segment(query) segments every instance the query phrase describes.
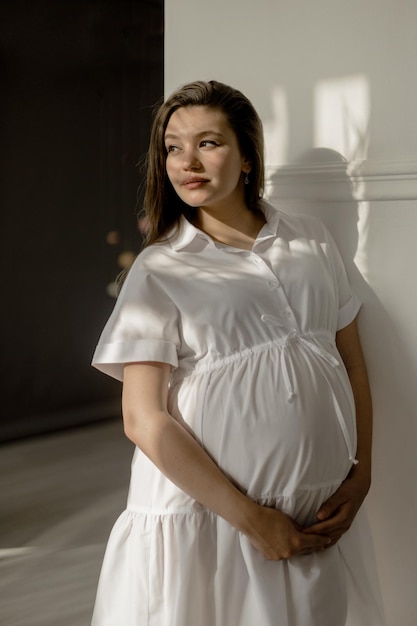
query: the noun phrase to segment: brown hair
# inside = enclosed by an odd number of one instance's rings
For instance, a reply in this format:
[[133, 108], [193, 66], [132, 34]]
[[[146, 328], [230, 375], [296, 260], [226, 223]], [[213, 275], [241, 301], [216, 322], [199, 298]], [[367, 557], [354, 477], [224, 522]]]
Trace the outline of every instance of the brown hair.
[[147, 230], [145, 243], [148, 245], [162, 239], [171, 227], [178, 222], [182, 213], [188, 218], [192, 217], [194, 209], [183, 202], [176, 193], [170, 182], [166, 173], [166, 159], [167, 153], [164, 140], [165, 131], [171, 115], [179, 108], [187, 106], [205, 106], [222, 111], [236, 136], [241, 153], [251, 162], [249, 184], [245, 185], [245, 195], [248, 208], [255, 211], [258, 207], [259, 200], [262, 195], [264, 182], [264, 148], [262, 123], [251, 102], [239, 91], [222, 83], [214, 81], [205, 82], [199, 81], [185, 85], [173, 93], [156, 111], [153, 124], [146, 164], [147, 168], [146, 189], [144, 199], [144, 211], [146, 218]]

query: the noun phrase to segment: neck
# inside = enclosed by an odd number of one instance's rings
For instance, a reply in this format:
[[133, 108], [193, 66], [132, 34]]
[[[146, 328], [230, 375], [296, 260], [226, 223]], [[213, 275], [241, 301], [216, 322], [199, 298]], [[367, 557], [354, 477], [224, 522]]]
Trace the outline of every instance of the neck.
[[215, 211], [208, 208], [202, 207], [197, 210], [197, 215], [194, 222], [196, 226], [211, 236], [213, 240], [235, 247], [246, 249], [251, 248], [260, 230], [265, 223], [265, 219], [262, 213], [259, 211], [254, 212], [249, 210], [246, 205], [235, 206], [223, 211]]

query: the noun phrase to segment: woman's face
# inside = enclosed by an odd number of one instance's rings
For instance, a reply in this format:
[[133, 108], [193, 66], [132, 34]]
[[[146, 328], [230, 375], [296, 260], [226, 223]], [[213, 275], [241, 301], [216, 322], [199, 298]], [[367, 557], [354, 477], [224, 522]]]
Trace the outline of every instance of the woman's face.
[[196, 208], [218, 209], [223, 211], [237, 203], [245, 203], [244, 184], [242, 172], [250, 172], [250, 164], [240, 151], [235, 133], [229, 125], [225, 116], [221, 110], [203, 106], [188, 106], [177, 109], [172, 115], [168, 123], [165, 134], [165, 144], [167, 152], [166, 169], [168, 177], [176, 192], [185, 203]]

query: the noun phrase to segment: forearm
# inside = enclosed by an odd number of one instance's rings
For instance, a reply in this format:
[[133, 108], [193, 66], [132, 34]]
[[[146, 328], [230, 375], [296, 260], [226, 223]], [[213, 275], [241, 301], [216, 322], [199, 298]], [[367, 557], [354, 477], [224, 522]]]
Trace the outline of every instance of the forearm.
[[133, 420], [129, 412], [125, 418], [125, 424], [131, 424], [125, 430], [127, 435], [159, 469], [164, 475], [186, 493], [200, 503], [228, 521], [232, 525], [240, 530], [244, 530], [247, 517], [251, 509], [252, 502], [231, 483], [195, 438], [180, 424], [165, 411], [159, 411]]
[[359, 463], [353, 467], [350, 476], [360, 477], [369, 487], [371, 476], [372, 442], [373, 419], [371, 394], [366, 365], [361, 346], [356, 321], [338, 333], [336, 339], [337, 346], [345, 364], [352, 389], [355, 403], [357, 435], [357, 446], [356, 457]]
[[369, 487], [371, 479], [372, 448], [373, 421], [371, 396], [366, 369], [358, 366], [357, 368], [352, 368], [348, 373], [354, 396], [356, 412], [357, 442], [356, 458], [359, 463], [353, 467], [350, 476], [360, 477]]

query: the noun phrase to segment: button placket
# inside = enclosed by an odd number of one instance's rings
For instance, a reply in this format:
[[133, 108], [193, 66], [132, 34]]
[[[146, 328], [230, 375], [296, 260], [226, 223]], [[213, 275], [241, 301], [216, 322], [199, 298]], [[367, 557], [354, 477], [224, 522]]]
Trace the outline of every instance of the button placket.
[[271, 269], [267, 263], [259, 256], [252, 252], [251, 257], [252, 262], [261, 268], [262, 266], [264, 276], [267, 281], [268, 287], [271, 289], [277, 289], [282, 287], [281, 283], [275, 274]]
[[286, 327], [290, 327], [296, 329], [298, 328], [298, 324], [281, 283], [280, 281], [265, 261], [259, 256], [252, 252], [251, 255], [251, 259], [254, 264], [263, 270], [262, 273], [266, 281], [269, 291], [275, 291], [277, 303], [277, 314], [280, 316], [283, 323]]

